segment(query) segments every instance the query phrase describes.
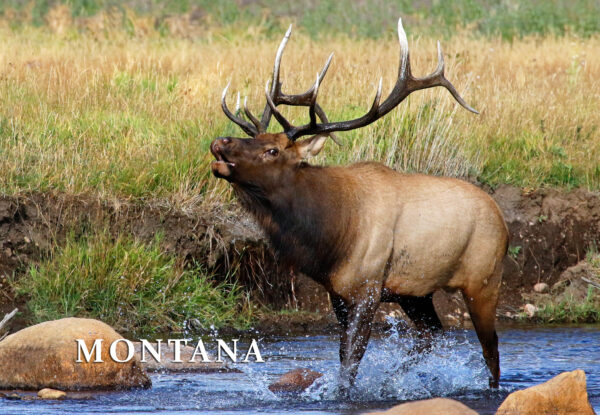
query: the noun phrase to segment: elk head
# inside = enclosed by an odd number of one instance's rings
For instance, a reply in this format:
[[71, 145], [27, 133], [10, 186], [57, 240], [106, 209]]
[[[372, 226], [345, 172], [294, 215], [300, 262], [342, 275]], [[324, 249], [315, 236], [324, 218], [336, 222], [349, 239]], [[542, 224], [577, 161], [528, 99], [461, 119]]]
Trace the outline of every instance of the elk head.
[[[401, 53], [397, 80], [390, 94], [384, 101], [380, 103], [382, 83], [381, 79], [373, 102], [369, 111], [361, 117], [352, 120], [336, 122], [329, 122], [325, 113], [317, 102], [318, 89], [329, 67], [333, 54], [330, 55], [312, 87], [302, 94], [290, 95], [281, 92], [280, 67], [282, 54], [291, 34], [291, 25], [286, 33], [277, 51], [272, 78], [266, 85], [265, 92], [267, 103], [260, 120], [250, 112], [244, 99], [244, 114], [247, 120], [241, 114], [238, 95], [236, 109], [233, 114], [227, 107], [226, 97], [229, 84], [223, 91], [221, 105], [226, 116], [240, 127], [250, 138], [221, 137], [214, 140], [209, 148], [216, 159], [211, 166], [214, 175], [219, 178], [223, 178], [235, 184], [255, 186], [259, 183], [264, 186], [270, 180], [274, 185], [290, 174], [308, 158], [319, 153], [328, 137], [337, 142], [333, 133], [337, 131], [348, 131], [368, 125], [387, 114], [414, 91], [439, 86], [445, 87], [464, 108], [477, 114], [460, 96], [454, 87], [444, 76], [444, 58], [438, 41], [438, 66], [434, 72], [424, 78], [415, 78], [411, 73], [407, 38], [400, 19], [398, 23], [398, 32]], [[294, 126], [278, 111], [277, 106], [281, 105], [304, 106], [309, 108], [310, 122], [304, 125]], [[283, 128], [283, 132], [276, 134], [266, 132], [272, 115]], [[301, 136], [312, 136], [303, 140], [297, 141]]]

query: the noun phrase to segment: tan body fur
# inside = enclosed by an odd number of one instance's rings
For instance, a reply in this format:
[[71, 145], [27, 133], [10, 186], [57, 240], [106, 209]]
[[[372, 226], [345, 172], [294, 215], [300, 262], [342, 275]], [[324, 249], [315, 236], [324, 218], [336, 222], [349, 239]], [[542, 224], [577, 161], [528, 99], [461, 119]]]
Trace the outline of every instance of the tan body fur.
[[[352, 166], [328, 168], [328, 174], [339, 178], [345, 193], [359, 205], [355, 223], [359, 236], [348, 255], [347, 263], [337, 270], [331, 280], [331, 290], [346, 299], [350, 299], [367, 284], [381, 285], [385, 295], [423, 296], [441, 288], [453, 290], [458, 289], [468, 292], [488, 291], [495, 301], [500, 280], [491, 277], [505, 255], [508, 233], [501, 212], [489, 195], [469, 183], [456, 179], [398, 173], [382, 165], [374, 163], [361, 163]], [[356, 281], [357, 272], [364, 277]]]

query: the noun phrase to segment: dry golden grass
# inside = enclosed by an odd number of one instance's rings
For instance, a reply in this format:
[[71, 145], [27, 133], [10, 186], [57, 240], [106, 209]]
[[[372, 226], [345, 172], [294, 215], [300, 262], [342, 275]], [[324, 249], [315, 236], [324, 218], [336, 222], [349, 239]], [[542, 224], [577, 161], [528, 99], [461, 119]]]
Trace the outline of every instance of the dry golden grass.
[[[227, 187], [210, 176], [208, 145], [216, 135], [243, 135], [222, 115], [219, 105], [221, 91], [230, 79], [232, 90], [248, 96], [251, 109], [257, 112], [264, 106], [264, 86], [272, 68], [272, 61], [279, 41], [266, 39], [260, 26], [249, 32], [229, 33], [209, 30], [197, 41], [161, 36], [148, 26], [132, 35], [116, 30], [103, 37], [91, 30], [76, 32], [58, 13], [56, 34], [45, 28], [0, 29], [0, 191], [4, 193], [56, 189], [72, 193], [93, 192], [103, 197], [166, 198], [179, 205], [227, 197]], [[339, 163], [373, 158], [403, 170], [463, 176], [474, 175], [492, 184], [507, 182], [530, 188], [544, 185], [600, 188], [600, 110], [600, 38], [530, 38], [510, 43], [459, 34], [444, 42], [448, 78], [481, 115], [476, 116], [461, 109], [441, 88], [417, 92], [381, 121], [362, 130], [340, 134], [344, 147], [329, 145], [319, 163]], [[355, 40], [336, 38], [315, 42], [300, 34], [293, 34], [282, 63], [285, 92], [303, 91], [310, 85], [330, 51], [335, 53], [334, 61], [320, 91], [320, 102], [332, 120], [360, 116], [369, 107], [380, 75], [384, 80], [384, 94], [389, 92], [397, 74], [398, 50], [397, 40]], [[436, 68], [435, 39], [419, 38], [407, 26], [414, 74], [421, 75]], [[306, 110], [284, 109], [294, 122], [306, 122]]]

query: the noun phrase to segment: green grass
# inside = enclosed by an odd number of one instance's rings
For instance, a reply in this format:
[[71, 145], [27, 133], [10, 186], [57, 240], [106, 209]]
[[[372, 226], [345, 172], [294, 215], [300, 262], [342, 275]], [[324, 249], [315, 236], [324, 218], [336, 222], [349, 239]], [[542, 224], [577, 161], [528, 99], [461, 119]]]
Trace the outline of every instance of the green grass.
[[123, 237], [112, 238], [107, 232], [96, 232], [81, 237], [71, 233], [62, 247], [58, 248], [39, 265], [33, 265], [12, 285], [17, 294], [27, 299], [27, 306], [36, 322], [72, 316], [97, 318], [118, 329], [130, 332], [154, 332], [181, 331], [186, 320], [197, 319], [203, 329], [226, 327], [247, 328], [252, 319], [251, 311], [241, 289], [234, 284], [214, 282], [201, 266], [195, 266], [184, 269], [175, 258], [162, 252], [159, 238], [149, 245]]
[[589, 285], [587, 297], [582, 301], [572, 298], [566, 298], [557, 303], [548, 303], [541, 306], [535, 315], [535, 319], [544, 323], [600, 323], [600, 289]]
[[[138, 0], [119, 1], [113, 0], [66, 0], [62, 1], [38, 0], [5, 0], [0, 6], [0, 13], [5, 13], [11, 9], [17, 10], [21, 20], [27, 20], [39, 25], [44, 24], [46, 15], [53, 5], [60, 3], [68, 4], [74, 17], [87, 17], [112, 8], [120, 10], [132, 9], [138, 14], [156, 16], [161, 24], [163, 17], [174, 14], [192, 13], [195, 19], [202, 19], [213, 24], [230, 27], [253, 26], [258, 22], [262, 23], [266, 32], [278, 35], [286, 21], [294, 20], [313, 38], [332, 34], [375, 38], [392, 34], [397, 16], [409, 17], [413, 24], [427, 29], [430, 33], [451, 34], [459, 28], [467, 27], [473, 33], [510, 39], [533, 34], [540, 35], [562, 35], [569, 33], [585, 36], [591, 36], [600, 30], [600, 4], [595, 0], [543, 0], [521, 1], [491, 0], [461, 0], [453, 1], [435, 0], [430, 2], [402, 0], [368, 0], [359, 2], [354, 0], [282, 1], [270, 0], [241, 2], [234, 0], [177, 0], [173, 1], [159, 0], [146, 1]], [[123, 26], [131, 25], [125, 12], [123, 16]]]
[[[581, 299], [567, 294], [551, 293], [549, 297], [545, 295], [538, 305], [538, 310], [535, 314], [534, 320], [545, 323], [600, 323], [600, 287], [589, 284], [585, 298]], [[589, 275], [589, 279], [600, 286], [600, 253], [598, 253], [596, 246], [592, 246], [588, 251], [586, 255], [586, 261], [591, 267], [593, 275]]]

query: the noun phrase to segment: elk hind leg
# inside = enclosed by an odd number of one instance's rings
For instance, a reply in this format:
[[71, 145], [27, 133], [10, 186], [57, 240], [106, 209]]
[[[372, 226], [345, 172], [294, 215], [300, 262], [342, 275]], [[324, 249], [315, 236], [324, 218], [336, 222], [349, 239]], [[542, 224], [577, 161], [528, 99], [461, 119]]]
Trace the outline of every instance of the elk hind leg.
[[435, 310], [433, 303], [433, 293], [422, 297], [406, 296], [397, 297], [396, 301], [401, 307], [416, 327], [416, 331], [417, 342], [412, 351], [418, 355], [431, 351], [432, 345], [432, 337], [438, 333], [442, 332], [443, 328], [442, 324]]
[[414, 324], [419, 332], [429, 332], [433, 333], [441, 331], [443, 328], [442, 324], [435, 310], [433, 303], [433, 294], [430, 294], [423, 297], [404, 296], [399, 297], [396, 302], [401, 306], [404, 311]]
[[476, 292], [467, 290], [463, 290], [463, 296], [471, 317], [472, 322], [482, 348], [484, 358], [491, 373], [490, 383], [490, 387], [495, 388], [499, 387], [500, 367], [498, 345], [498, 337], [495, 328], [495, 322], [497, 301], [499, 286], [495, 281], [499, 281], [501, 273], [501, 265], [495, 269], [493, 276], [490, 279], [490, 284], [483, 289]]

